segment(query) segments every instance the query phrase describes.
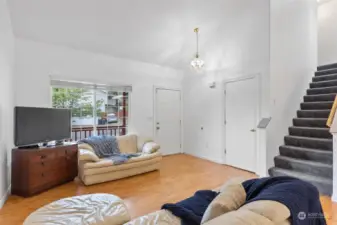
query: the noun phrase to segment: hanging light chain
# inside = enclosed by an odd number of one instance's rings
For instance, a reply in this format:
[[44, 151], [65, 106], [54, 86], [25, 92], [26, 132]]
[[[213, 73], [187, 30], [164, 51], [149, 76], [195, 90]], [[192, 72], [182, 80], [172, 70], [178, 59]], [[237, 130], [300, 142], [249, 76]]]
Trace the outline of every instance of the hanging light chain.
[[196, 34], [196, 50], [197, 48], [196, 54], [196, 58], [199, 58], [199, 28], [195, 28], [194, 31]]

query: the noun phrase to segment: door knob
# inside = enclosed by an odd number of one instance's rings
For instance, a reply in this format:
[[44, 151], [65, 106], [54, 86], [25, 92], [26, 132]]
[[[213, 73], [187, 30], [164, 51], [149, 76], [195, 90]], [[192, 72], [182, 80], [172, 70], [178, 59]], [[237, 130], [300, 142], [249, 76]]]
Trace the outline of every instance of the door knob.
[[160, 127], [157, 126], [156, 129], [159, 130], [160, 130]]
[[253, 132], [257, 131], [254, 129], [249, 130], [252, 132]]

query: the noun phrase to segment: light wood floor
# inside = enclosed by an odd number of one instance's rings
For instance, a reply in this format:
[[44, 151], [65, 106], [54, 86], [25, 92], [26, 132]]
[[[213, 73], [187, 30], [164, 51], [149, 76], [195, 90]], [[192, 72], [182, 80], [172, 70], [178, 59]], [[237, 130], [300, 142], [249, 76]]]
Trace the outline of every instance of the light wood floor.
[[[44, 205], [61, 198], [92, 193], [109, 193], [114, 194], [122, 198], [126, 203], [133, 218], [158, 210], [162, 204], [170, 202], [175, 202], [191, 196], [196, 190], [205, 189], [212, 189], [221, 185], [230, 178], [240, 176], [250, 178], [255, 176], [251, 173], [186, 155], [182, 154], [164, 157], [162, 170], [116, 181], [86, 187], [78, 182], [71, 182], [61, 186], [52, 189], [39, 195], [29, 198], [23, 198], [15, 196], [10, 196], [4, 207], [0, 211], [0, 224], [12, 225], [21, 224], [24, 220], [31, 212]], [[330, 225], [337, 223], [337, 204], [332, 204], [329, 198], [322, 197], [323, 208]]]

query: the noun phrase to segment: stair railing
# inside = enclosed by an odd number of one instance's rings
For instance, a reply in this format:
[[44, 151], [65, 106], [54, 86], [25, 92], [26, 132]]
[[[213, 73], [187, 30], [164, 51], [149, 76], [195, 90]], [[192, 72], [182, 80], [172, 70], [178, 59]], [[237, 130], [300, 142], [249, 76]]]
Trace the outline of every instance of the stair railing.
[[333, 123], [337, 108], [337, 94], [333, 103], [333, 106], [332, 107], [327, 121], [326, 124], [329, 127], [331, 127], [332, 123]]

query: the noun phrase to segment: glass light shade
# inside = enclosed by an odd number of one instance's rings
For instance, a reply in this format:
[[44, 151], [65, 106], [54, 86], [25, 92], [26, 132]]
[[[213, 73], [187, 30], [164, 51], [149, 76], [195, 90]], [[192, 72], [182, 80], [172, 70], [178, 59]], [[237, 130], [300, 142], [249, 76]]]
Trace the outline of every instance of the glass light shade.
[[191, 66], [196, 69], [201, 69], [204, 65], [204, 61], [197, 57], [195, 58], [191, 61]]

